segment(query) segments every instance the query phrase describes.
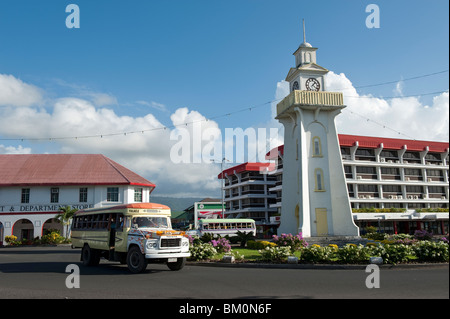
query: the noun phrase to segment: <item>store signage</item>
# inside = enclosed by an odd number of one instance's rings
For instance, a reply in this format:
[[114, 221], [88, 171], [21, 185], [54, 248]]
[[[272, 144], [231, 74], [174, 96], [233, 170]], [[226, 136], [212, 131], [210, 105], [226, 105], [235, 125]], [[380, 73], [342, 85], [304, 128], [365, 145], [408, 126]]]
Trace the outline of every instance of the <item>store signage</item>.
[[12, 213], [17, 212], [15, 213], [26, 212], [54, 212], [52, 211], [58, 212], [62, 208], [68, 206], [74, 209], [83, 209], [92, 208], [95, 206], [92, 204], [75, 204], [71, 205], [65, 204], [45, 204], [43, 205], [6, 205], [0, 206], [0, 213]]

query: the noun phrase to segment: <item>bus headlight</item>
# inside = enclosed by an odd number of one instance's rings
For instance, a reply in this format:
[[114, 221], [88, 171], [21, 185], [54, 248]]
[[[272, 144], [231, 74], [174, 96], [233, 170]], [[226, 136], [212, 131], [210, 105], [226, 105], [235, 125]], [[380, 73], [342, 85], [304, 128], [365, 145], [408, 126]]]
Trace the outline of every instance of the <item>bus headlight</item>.
[[182, 238], [182, 242], [181, 244], [183, 248], [185, 248], [189, 246], [189, 239], [187, 238]]
[[147, 240], [146, 245], [146, 249], [156, 249], [157, 247], [157, 240]]

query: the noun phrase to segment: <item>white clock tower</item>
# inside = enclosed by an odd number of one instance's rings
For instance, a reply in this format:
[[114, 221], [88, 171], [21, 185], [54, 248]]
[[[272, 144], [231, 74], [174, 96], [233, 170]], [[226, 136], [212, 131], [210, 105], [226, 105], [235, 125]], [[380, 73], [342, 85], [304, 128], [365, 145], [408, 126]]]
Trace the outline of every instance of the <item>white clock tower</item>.
[[335, 118], [345, 106], [342, 93], [326, 91], [325, 76], [328, 70], [318, 65], [316, 53], [317, 49], [306, 42], [305, 27], [303, 22], [303, 33], [304, 41], [294, 53], [296, 66], [290, 70], [286, 78], [290, 85], [291, 93], [277, 105], [277, 118], [284, 126], [283, 184], [280, 233], [302, 233], [304, 237], [323, 236], [359, 236], [359, 228], [354, 224], [346, 184], [335, 123]]

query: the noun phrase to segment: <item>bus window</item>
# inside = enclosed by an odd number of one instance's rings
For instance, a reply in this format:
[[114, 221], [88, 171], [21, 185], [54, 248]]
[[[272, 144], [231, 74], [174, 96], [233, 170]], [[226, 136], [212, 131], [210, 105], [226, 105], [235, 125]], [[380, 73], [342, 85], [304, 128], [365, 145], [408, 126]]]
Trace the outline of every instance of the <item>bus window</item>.
[[124, 223], [124, 219], [123, 214], [118, 214], [117, 217], [117, 221], [116, 230], [118, 231], [122, 231], [123, 229]]
[[167, 218], [165, 217], [134, 217], [132, 221], [133, 226], [137, 228], [167, 228], [169, 227]]
[[105, 214], [102, 214], [101, 228], [103, 229], [107, 229], [108, 223], [108, 219], [109, 215]]
[[92, 229], [92, 217], [93, 217], [92, 215], [88, 215], [87, 217], [86, 224], [86, 228], [88, 229]]

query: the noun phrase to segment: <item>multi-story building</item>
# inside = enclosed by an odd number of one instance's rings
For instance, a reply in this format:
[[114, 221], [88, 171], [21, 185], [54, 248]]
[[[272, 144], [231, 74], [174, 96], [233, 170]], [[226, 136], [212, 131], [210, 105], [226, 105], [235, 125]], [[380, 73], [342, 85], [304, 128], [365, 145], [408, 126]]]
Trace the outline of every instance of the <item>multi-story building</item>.
[[150, 194], [153, 190], [155, 185], [132, 171], [102, 155], [76, 154], [35, 154], [31, 155], [0, 155], [0, 242], [4, 241], [5, 236], [14, 235], [20, 239], [31, 239], [42, 236], [45, 229], [58, 229], [63, 233], [64, 229], [61, 224], [56, 222], [54, 218], [61, 207], [69, 206], [78, 209], [150, 201]]
[[225, 179], [224, 189], [225, 193], [225, 214], [224, 218], [250, 218], [255, 220], [257, 228], [257, 232], [260, 237], [270, 237], [270, 235], [275, 233], [276, 224], [271, 217], [277, 213], [277, 209], [270, 206], [277, 201], [276, 194], [270, 192], [269, 190], [276, 185], [276, 176], [267, 173], [275, 167], [269, 163], [245, 163], [225, 170], [218, 175], [218, 179]]
[[[436, 234], [448, 234], [449, 224], [449, 144], [444, 142], [421, 141], [400, 139], [360, 136], [339, 134], [338, 135], [349, 200], [353, 211], [353, 219], [362, 231], [367, 226], [375, 226], [388, 233], [412, 233], [416, 230], [426, 229]], [[276, 160], [276, 169], [271, 169], [270, 175], [262, 174], [256, 168], [253, 173], [261, 179], [271, 180], [268, 186], [269, 195], [265, 198], [269, 204], [266, 216], [260, 218], [260, 222], [270, 223], [270, 217], [278, 216], [282, 205], [283, 173], [283, 167], [284, 145], [266, 154], [268, 160]], [[269, 165], [258, 163], [247, 163], [229, 169], [223, 172], [231, 172], [240, 167], [252, 167], [257, 168], [261, 165]], [[235, 203], [239, 197], [239, 192], [235, 190], [228, 193], [227, 202]], [[227, 207], [227, 213], [229, 207], [236, 207], [236, 203]]]

